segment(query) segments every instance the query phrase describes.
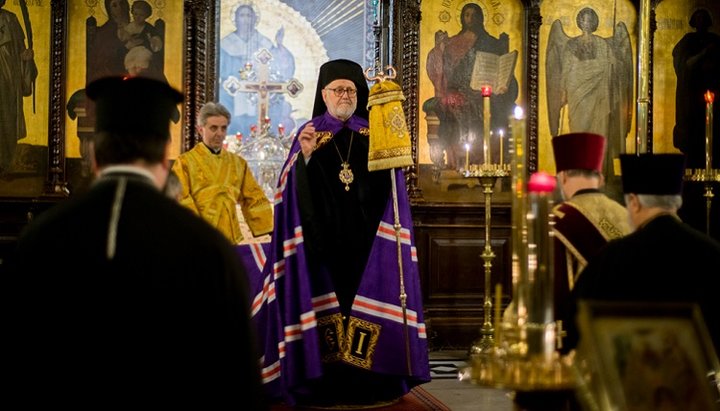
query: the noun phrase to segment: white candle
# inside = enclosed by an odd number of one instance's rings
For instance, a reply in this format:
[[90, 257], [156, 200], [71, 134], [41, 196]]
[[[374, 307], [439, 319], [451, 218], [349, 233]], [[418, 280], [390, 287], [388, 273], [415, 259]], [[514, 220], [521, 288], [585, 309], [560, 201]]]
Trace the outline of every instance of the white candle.
[[490, 103], [490, 99], [492, 91], [490, 86], [484, 86], [480, 88], [483, 98], [483, 107], [484, 111], [483, 116], [484, 125], [483, 136], [483, 148], [484, 164], [487, 165], [490, 163], [490, 124], [491, 116]]
[[465, 147], [466, 154], [465, 159], [465, 170], [468, 171], [469, 169], [469, 150], [470, 146], [469, 143], [465, 143], [464, 147]]
[[483, 144], [483, 148], [484, 162], [486, 165], [490, 163], [490, 155], [489, 153], [490, 149], [489, 145], [490, 135], [490, 96], [483, 97], [484, 115], [484, 125]]
[[704, 96], [706, 103], [706, 128], [705, 132], [706, 172], [709, 176], [710, 171], [712, 168], [713, 124], [713, 110], [714, 94], [708, 89]]
[[511, 264], [514, 309], [512, 314], [517, 318], [517, 324], [521, 331], [527, 322], [527, 305], [529, 297], [528, 277], [527, 210], [527, 199], [525, 187], [526, 181], [525, 161], [526, 155], [524, 136], [525, 136], [525, 122], [522, 108], [515, 106], [514, 115], [509, 117], [509, 123], [511, 127], [511, 134], [509, 158], [512, 196], [511, 201], [511, 218], [512, 266]]
[[525, 161], [526, 157], [525, 146], [525, 138], [526, 126], [523, 109], [519, 106], [515, 106], [514, 113], [509, 119], [512, 130], [510, 166], [510, 171], [513, 183], [512, 187], [515, 192], [515, 199], [518, 204], [513, 204], [513, 207], [524, 207], [524, 186], [526, 182], [526, 176]]

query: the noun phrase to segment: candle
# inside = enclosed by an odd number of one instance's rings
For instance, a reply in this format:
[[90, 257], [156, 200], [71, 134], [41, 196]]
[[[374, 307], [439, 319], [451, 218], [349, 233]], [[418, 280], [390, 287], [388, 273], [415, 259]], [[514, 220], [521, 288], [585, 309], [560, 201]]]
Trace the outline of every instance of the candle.
[[555, 348], [553, 284], [553, 258], [552, 239], [550, 235], [551, 196], [557, 180], [546, 172], [538, 172], [531, 175], [528, 184], [527, 238], [528, 254], [528, 296], [528, 322], [543, 325], [544, 330], [536, 329], [528, 331], [529, 337], [528, 354], [540, 356], [549, 361]]
[[464, 145], [466, 153], [465, 158], [465, 170], [468, 171], [469, 169], [469, 151], [470, 147], [469, 143], [465, 143], [465, 145]]
[[502, 292], [502, 284], [498, 283], [495, 288], [495, 311], [494, 326], [495, 338], [496, 344], [499, 343], [500, 337], [500, 326], [501, 314]]
[[[527, 236], [527, 211], [528, 207], [525, 186], [527, 173], [525, 167], [526, 159], [525, 140], [526, 128], [522, 107], [516, 106], [514, 110], [514, 115], [510, 116], [509, 121], [511, 128], [511, 135], [509, 155], [511, 187], [512, 191], [511, 206], [511, 231], [512, 253], [511, 257], [512, 283], [512, 291], [514, 306], [512, 314], [516, 319], [516, 324], [522, 329], [527, 321], [527, 305], [529, 296], [527, 268], [528, 257]], [[526, 340], [522, 332], [519, 338]]]
[[527, 176], [524, 165], [526, 155], [525, 150], [525, 141], [526, 127], [523, 109], [519, 106], [515, 106], [513, 115], [509, 118], [512, 131], [510, 169], [511, 174], [513, 177], [513, 181], [518, 183], [514, 188], [518, 196], [523, 191]]
[[491, 116], [490, 105], [491, 87], [487, 86], [483, 86], [481, 90], [483, 98], [483, 110], [484, 108], [483, 117], [484, 124], [483, 143], [483, 148], [484, 164], [488, 165], [490, 161], [490, 118]]
[[[513, 189], [515, 193], [513, 207], [518, 209], [526, 207], [524, 197], [525, 186], [527, 176], [524, 163], [526, 158], [525, 147], [525, 121], [523, 109], [519, 106], [515, 106], [513, 115], [509, 119], [511, 126], [512, 135], [511, 144], [510, 171]], [[524, 218], [524, 213], [520, 213], [518, 218]], [[516, 222], [521, 224], [521, 221]]]
[[491, 87], [489, 86], [482, 86], [481, 89], [481, 93], [483, 97], [490, 97], [491, 95]]
[[712, 165], [713, 136], [713, 111], [714, 93], [709, 90], [704, 95], [706, 103], [706, 132], [705, 132], [706, 174], [709, 176]]
[[502, 169], [503, 161], [503, 145], [504, 131], [505, 130], [501, 129], [499, 131], [499, 146], [500, 150], [499, 157], [499, 163]]
[[542, 171], [532, 174], [528, 183], [528, 191], [532, 193], [550, 193], [554, 191], [556, 184], [556, 179], [547, 173]]

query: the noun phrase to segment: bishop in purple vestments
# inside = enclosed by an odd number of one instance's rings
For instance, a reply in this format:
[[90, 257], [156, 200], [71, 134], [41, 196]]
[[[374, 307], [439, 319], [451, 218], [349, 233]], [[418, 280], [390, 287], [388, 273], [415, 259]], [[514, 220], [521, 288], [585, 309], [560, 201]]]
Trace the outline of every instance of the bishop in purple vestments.
[[[275, 230], [269, 247], [245, 246], [240, 251], [247, 266], [255, 266], [255, 275], [250, 275], [254, 293], [253, 316], [261, 337], [263, 380], [271, 395], [289, 402], [324, 406], [379, 403], [393, 400], [407, 393], [412, 387], [430, 381], [428, 355], [417, 262], [409, 204], [402, 169], [368, 171], [369, 134], [367, 105], [368, 89], [361, 66], [347, 60], [335, 60], [324, 64], [320, 70], [313, 119], [301, 127], [282, 170], [275, 197]], [[397, 237], [395, 227], [395, 201], [401, 228]], [[391, 172], [396, 176], [396, 192], [392, 193]], [[401, 300], [401, 283], [407, 296], [405, 305]]]

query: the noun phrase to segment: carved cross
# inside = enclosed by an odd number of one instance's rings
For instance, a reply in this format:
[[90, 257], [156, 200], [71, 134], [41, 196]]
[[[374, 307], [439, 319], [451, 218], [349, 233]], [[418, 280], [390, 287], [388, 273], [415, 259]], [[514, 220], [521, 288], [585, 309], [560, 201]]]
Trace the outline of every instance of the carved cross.
[[263, 48], [256, 53], [255, 58], [258, 63], [256, 81], [250, 81], [246, 79], [251, 75], [252, 65], [248, 64], [239, 72], [240, 78], [229, 76], [223, 83], [223, 87], [230, 95], [235, 96], [239, 93], [256, 93], [258, 96], [258, 119], [257, 124], [259, 127], [264, 124], [269, 112], [269, 101], [272, 94], [287, 94], [291, 97], [296, 97], [303, 89], [303, 85], [297, 79], [293, 78], [285, 82], [272, 82], [270, 78], [269, 62], [272, 60], [272, 55], [268, 50]]

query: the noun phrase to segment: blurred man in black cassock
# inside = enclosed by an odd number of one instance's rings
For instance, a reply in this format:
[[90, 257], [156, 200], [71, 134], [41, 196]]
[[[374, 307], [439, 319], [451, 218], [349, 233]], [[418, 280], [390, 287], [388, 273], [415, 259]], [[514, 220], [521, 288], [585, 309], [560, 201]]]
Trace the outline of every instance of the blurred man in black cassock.
[[9, 261], [3, 287], [8, 305], [4, 342], [7, 350], [3, 368], [12, 388], [5, 391], [22, 399], [26, 405], [71, 404], [75, 407], [150, 404], [157, 405], [190, 404], [197, 400], [233, 404], [242, 409], [264, 409], [254, 337], [250, 324], [247, 280], [231, 245], [218, 231], [161, 192], [169, 173], [170, 117], [183, 95], [166, 84], [146, 78], [111, 78], [98, 79], [87, 86], [87, 96], [97, 103], [97, 124], [92, 149], [96, 180], [88, 192], [66, 201], [40, 216], [26, 229]]
[[[631, 223], [635, 230], [632, 234], [611, 242], [594, 258], [589, 261], [572, 292], [574, 302], [580, 299], [613, 301], [672, 302], [690, 302], [698, 304], [717, 350], [720, 345], [720, 320], [717, 307], [717, 299], [720, 282], [718, 271], [720, 264], [720, 243], [685, 224], [677, 217], [677, 211], [683, 202], [681, 196], [684, 171], [684, 156], [680, 154], [621, 155], [622, 180], [626, 206]], [[571, 348], [576, 345], [578, 338], [576, 329], [571, 322], [568, 329], [567, 345]], [[571, 313], [577, 312], [574, 304]]]

